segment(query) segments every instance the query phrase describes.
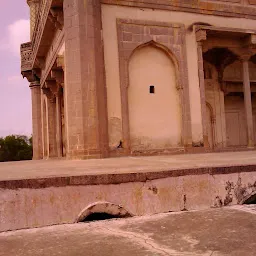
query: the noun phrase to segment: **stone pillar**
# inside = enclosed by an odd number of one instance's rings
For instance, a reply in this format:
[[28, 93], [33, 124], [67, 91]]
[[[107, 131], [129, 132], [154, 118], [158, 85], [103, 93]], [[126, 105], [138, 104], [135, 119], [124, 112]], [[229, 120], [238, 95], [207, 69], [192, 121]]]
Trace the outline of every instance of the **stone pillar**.
[[208, 135], [207, 124], [206, 101], [205, 96], [205, 92], [204, 73], [203, 59], [202, 42], [200, 41], [199, 40], [197, 45], [198, 59], [198, 68], [199, 84], [200, 90], [201, 108], [202, 123], [203, 133], [203, 137], [204, 147], [209, 147]]
[[242, 58], [243, 74], [243, 82], [244, 98], [245, 114], [246, 118], [247, 130], [247, 144], [248, 148], [253, 148], [254, 146], [254, 139], [253, 120], [252, 108], [251, 97], [250, 79], [249, 74], [249, 56], [248, 58], [247, 56]]
[[56, 132], [56, 99], [55, 97], [53, 98], [48, 99], [48, 125], [49, 151], [49, 156], [50, 158], [59, 156], [57, 155], [57, 151]]
[[31, 82], [30, 84], [32, 100], [32, 119], [33, 139], [33, 160], [35, 160], [42, 159], [43, 155], [42, 140], [42, 132], [41, 113], [41, 97], [40, 82]]
[[53, 158], [58, 156], [57, 151], [56, 132], [56, 100], [55, 96], [51, 93], [50, 89], [46, 88], [44, 88], [43, 91], [46, 96], [47, 96], [47, 111], [46, 115], [47, 123], [47, 131], [46, 129], [47, 135], [46, 134], [43, 136], [48, 136], [48, 155], [49, 158]]
[[65, 92], [64, 94], [65, 100], [66, 135], [67, 139], [67, 158], [80, 158], [80, 159], [105, 157], [108, 152], [107, 110], [104, 61], [103, 48], [103, 42], [101, 36], [102, 23], [101, 18], [101, 5], [100, 0], [89, 1], [73, 0], [64, 0], [64, 24], [65, 46]]
[[62, 119], [61, 112], [62, 96], [60, 91], [58, 91], [56, 95], [56, 137], [57, 149], [57, 153], [58, 157], [62, 157], [63, 155], [63, 151], [62, 134]]
[[30, 38], [32, 39], [33, 34], [36, 22], [39, 6], [39, 0], [27, 0], [27, 4], [29, 5], [30, 9]]

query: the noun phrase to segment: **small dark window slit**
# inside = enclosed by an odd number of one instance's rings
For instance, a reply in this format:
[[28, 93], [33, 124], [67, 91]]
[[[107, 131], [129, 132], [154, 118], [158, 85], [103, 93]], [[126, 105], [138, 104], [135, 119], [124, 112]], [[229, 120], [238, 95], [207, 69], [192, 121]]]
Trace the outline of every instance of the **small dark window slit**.
[[150, 85], [149, 90], [150, 94], [154, 94], [155, 92], [155, 87], [152, 85]]

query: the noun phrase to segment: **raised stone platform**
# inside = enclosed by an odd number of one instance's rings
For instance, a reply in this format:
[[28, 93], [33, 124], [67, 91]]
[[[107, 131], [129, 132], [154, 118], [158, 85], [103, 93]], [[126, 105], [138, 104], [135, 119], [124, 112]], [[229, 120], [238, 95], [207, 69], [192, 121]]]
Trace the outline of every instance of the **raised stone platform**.
[[124, 219], [116, 219], [97, 222], [83, 223], [68, 225], [57, 225], [50, 227], [6, 232], [0, 233], [0, 243], [1, 245], [0, 256], [14, 255], [17, 256], [55, 256], [59, 255], [66, 256], [97, 256], [101, 255], [108, 256], [128, 256], [132, 255], [141, 256], [256, 256], [256, 238], [255, 234], [256, 224], [256, 205], [251, 209], [244, 206], [243, 209], [228, 207], [221, 209], [210, 209], [198, 211], [157, 214], [153, 216], [147, 216]]
[[93, 212], [104, 212], [116, 215], [145, 215], [173, 211], [202, 209], [212, 207], [218, 207], [236, 204], [242, 204], [254, 199], [256, 192], [256, 151], [247, 152], [199, 154], [144, 157], [131, 157], [93, 160], [60, 160], [38, 161], [4, 163], [0, 164], [0, 231], [37, 227], [56, 224], [71, 223], [81, 221]]

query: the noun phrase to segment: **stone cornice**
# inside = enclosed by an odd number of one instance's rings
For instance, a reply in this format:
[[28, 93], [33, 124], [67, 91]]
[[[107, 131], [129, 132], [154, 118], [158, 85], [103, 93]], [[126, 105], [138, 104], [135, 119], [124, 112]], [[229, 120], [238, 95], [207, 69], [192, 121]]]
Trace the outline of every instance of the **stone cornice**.
[[32, 42], [31, 40], [32, 46], [32, 53], [33, 51], [32, 58], [32, 64], [34, 64], [35, 60], [36, 59], [38, 50], [42, 37], [45, 27], [45, 26], [49, 13], [52, 4], [52, 0], [47, 0], [45, 1], [41, 1], [40, 4], [39, 8], [38, 15], [35, 26], [34, 31], [32, 37]]
[[43, 69], [41, 80], [42, 83], [44, 83], [48, 76], [54, 64], [55, 63], [58, 56], [58, 53], [64, 42], [64, 31], [61, 31], [52, 46], [53, 46], [53, 50], [51, 52], [47, 57], [46, 62], [46, 67], [44, 71]]
[[228, 1], [224, 1], [204, 0], [198, 0], [184, 1], [180, 0], [174, 1], [160, 0], [156, 1], [146, 0], [118, 0], [120, 1], [112, 0], [101, 0], [101, 3], [133, 7], [147, 8], [156, 9], [167, 10], [199, 13], [203, 14], [223, 16], [230, 17], [247, 18], [256, 19], [256, 5], [255, 1], [251, 0], [247, 3], [240, 1], [240, 4]]

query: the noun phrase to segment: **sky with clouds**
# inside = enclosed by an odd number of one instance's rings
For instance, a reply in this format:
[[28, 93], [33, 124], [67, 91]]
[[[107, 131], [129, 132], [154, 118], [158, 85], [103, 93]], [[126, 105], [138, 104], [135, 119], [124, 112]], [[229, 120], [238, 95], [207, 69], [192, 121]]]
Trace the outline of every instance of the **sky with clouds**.
[[29, 9], [26, 3], [26, 0], [0, 0], [0, 137], [12, 134], [22, 134], [29, 135], [32, 133], [31, 108], [31, 99], [29, 85], [26, 79], [23, 79], [20, 73], [20, 45], [21, 43], [30, 41], [29, 28]]

